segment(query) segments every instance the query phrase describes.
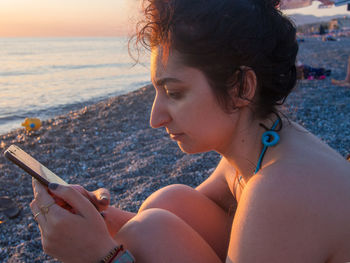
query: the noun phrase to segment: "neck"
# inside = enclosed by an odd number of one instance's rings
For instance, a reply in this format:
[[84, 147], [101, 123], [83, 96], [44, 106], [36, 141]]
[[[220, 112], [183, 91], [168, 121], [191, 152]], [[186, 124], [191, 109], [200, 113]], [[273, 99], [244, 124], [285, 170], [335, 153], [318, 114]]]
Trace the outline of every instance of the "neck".
[[[257, 166], [258, 160], [263, 149], [263, 145], [261, 140], [263, 133], [267, 131], [259, 124], [263, 124], [268, 128], [272, 127], [277, 118], [274, 114], [263, 120], [253, 118], [253, 115], [250, 109], [243, 109], [234, 127], [241, 127], [234, 132], [234, 133], [226, 147], [219, 152], [223, 157], [227, 159], [230, 164], [238, 171], [239, 175], [243, 177], [245, 182], [248, 182], [253, 175]], [[265, 155], [261, 168], [270, 160], [268, 151]]]

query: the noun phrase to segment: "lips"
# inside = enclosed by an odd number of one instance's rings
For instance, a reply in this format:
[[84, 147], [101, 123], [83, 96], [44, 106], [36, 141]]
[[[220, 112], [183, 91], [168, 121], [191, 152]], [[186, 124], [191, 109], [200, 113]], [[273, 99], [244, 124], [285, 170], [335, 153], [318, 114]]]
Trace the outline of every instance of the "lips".
[[185, 134], [183, 133], [169, 133], [170, 138], [174, 140], [178, 140]]

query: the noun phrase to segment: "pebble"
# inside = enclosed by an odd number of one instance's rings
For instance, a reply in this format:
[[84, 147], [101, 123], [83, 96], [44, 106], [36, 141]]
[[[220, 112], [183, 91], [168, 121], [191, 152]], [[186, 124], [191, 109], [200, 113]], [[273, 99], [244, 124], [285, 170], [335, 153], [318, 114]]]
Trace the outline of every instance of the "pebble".
[[[120, 208], [136, 212], [141, 204], [152, 192], [169, 184], [182, 183], [195, 187], [211, 174], [220, 159], [219, 155], [212, 152], [195, 155], [185, 155], [179, 149], [176, 143], [170, 140], [164, 131], [151, 129], [149, 125], [149, 116], [154, 95], [154, 90], [150, 85], [136, 91], [92, 105], [88, 105], [79, 111], [73, 111], [43, 123], [43, 127], [35, 134], [27, 133], [21, 129], [1, 136], [0, 148], [2, 152], [8, 145], [15, 143], [34, 156], [52, 170], [69, 182], [79, 184], [90, 190], [105, 187], [111, 191], [111, 200]], [[345, 157], [350, 153], [350, 89], [332, 86], [329, 78], [324, 80], [300, 81], [287, 100], [284, 111], [293, 120], [301, 124]], [[10, 196], [24, 209], [16, 219], [7, 219], [0, 227], [0, 262], [59, 262], [43, 254], [40, 242], [40, 233], [28, 207], [32, 199], [31, 178], [0, 155], [0, 182], [7, 187], [0, 188], [0, 196]], [[347, 58], [350, 54], [350, 37], [332, 44], [332, 48], [328, 47], [329, 43], [308, 39], [300, 45], [299, 59], [305, 64], [315, 67], [324, 67], [332, 70], [333, 78], [341, 79], [345, 77], [345, 72], [331, 66], [337, 59], [336, 65], [346, 68]]]

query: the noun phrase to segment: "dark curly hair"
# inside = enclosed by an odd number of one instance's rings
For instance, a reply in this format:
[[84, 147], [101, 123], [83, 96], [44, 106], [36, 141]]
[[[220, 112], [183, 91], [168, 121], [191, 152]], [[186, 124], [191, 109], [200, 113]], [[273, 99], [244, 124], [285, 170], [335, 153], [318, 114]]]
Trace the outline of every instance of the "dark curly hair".
[[246, 70], [252, 69], [257, 77], [257, 94], [253, 100], [254, 111], [259, 118], [265, 118], [271, 113], [276, 111], [276, 106], [283, 104], [286, 98], [296, 84], [296, 71], [295, 62], [298, 49], [296, 38], [296, 29], [292, 22], [278, 10], [279, 0], [143, 0], [144, 20], [138, 23], [136, 37], [136, 47], [140, 44], [148, 50], [160, 45], [174, 49], [178, 51], [186, 65], [197, 68], [203, 72], [208, 80], [220, 104], [228, 111], [235, 109], [231, 102], [228, 93], [233, 87], [237, 88], [237, 94], [244, 99], [244, 83]]

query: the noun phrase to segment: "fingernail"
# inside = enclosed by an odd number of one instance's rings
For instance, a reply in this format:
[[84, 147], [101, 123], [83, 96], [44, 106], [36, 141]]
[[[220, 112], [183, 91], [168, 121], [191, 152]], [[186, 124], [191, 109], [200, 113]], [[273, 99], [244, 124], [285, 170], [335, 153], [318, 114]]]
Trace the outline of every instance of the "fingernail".
[[108, 196], [106, 195], [102, 195], [100, 196], [101, 200], [108, 200]]
[[59, 184], [55, 183], [49, 183], [48, 188], [51, 190], [56, 190], [58, 188]]

